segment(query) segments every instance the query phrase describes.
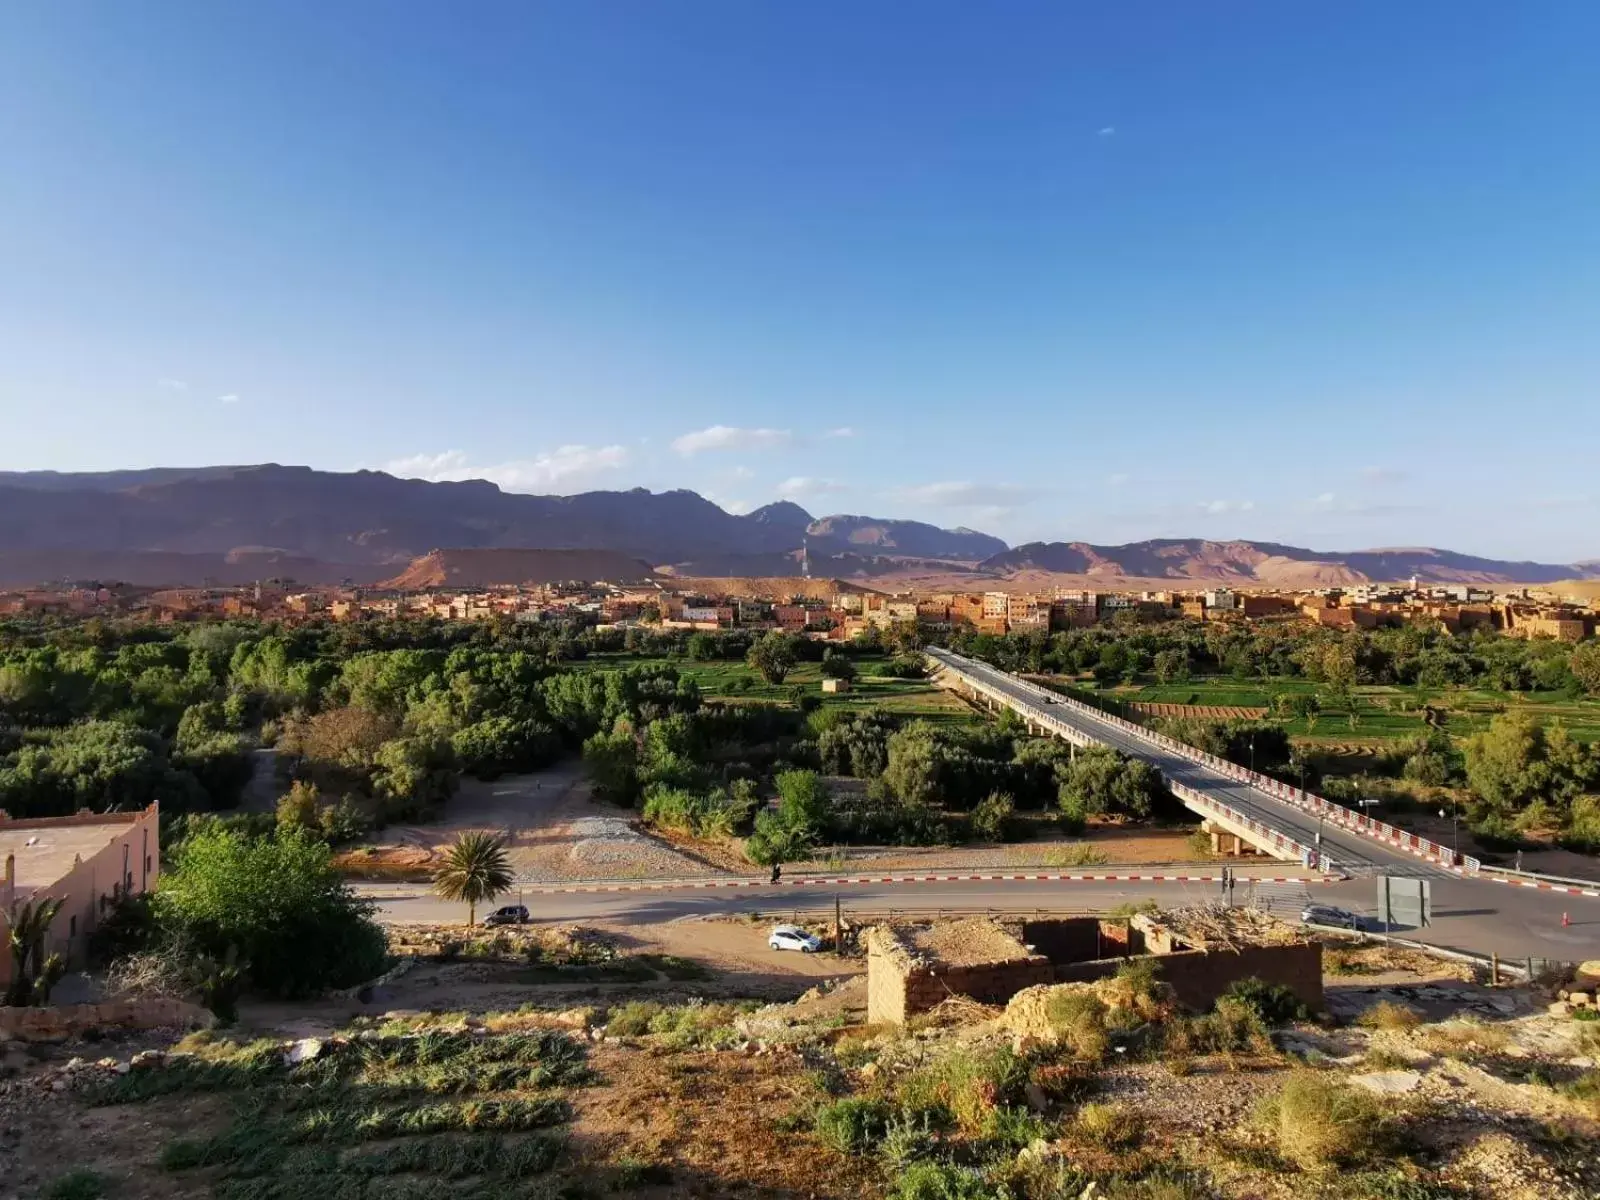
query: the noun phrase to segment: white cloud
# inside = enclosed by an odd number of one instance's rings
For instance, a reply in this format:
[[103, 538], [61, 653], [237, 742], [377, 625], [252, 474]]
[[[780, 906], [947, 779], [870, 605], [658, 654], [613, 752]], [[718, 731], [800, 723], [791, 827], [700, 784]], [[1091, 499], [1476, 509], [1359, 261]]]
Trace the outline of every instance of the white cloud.
[[691, 456], [704, 451], [768, 449], [784, 446], [794, 441], [792, 431], [767, 428], [744, 428], [721, 425], [714, 426], [682, 435], [671, 442], [672, 449], [684, 456]]
[[1102, 138], [1114, 136], [1116, 132], [1116, 127], [1112, 126], [1107, 126], [1099, 129], [1097, 135]]
[[729, 477], [737, 481], [745, 481], [753, 478], [755, 474], [754, 470], [745, 465], [739, 465], [734, 467], [727, 473]]
[[1241, 501], [1222, 499], [1218, 499], [1200, 503], [1198, 507], [1209, 515], [1221, 515], [1231, 513], [1253, 511], [1255, 502], [1249, 500]]
[[237, 403], [240, 399], [239, 394], [229, 393], [218, 397], [219, 402], [226, 404], [232, 404]]
[[574, 444], [563, 446], [534, 458], [487, 465], [473, 465], [463, 451], [453, 450], [431, 455], [422, 454], [392, 461], [381, 468], [390, 474], [438, 482], [483, 479], [497, 484], [507, 491], [524, 492], [550, 487], [585, 476], [626, 466], [630, 460], [629, 449], [620, 445], [594, 447]]
[[824, 438], [835, 439], [852, 438], [856, 436], [856, 431], [851, 426], [843, 426], [827, 430], [823, 435]]
[[1107, 481], [1109, 485], [1116, 487], [1122, 486], [1130, 481], [1130, 474], [1118, 472], [1109, 476]]
[[1009, 509], [1037, 498], [1041, 493], [1039, 489], [1005, 484], [980, 484], [967, 481], [946, 481], [897, 489], [893, 494], [906, 502], [945, 507], [966, 508]]
[[836, 480], [814, 477], [796, 476], [785, 480], [777, 486], [777, 494], [781, 499], [794, 500], [818, 497], [848, 490], [848, 486]]
[[187, 391], [189, 386], [187, 382], [175, 378], [165, 377], [157, 380], [157, 386], [163, 390], [176, 391], [180, 392]]
[[1330, 511], [1335, 507], [1336, 495], [1332, 491], [1319, 494], [1311, 501], [1311, 507], [1316, 510], [1323, 511]]

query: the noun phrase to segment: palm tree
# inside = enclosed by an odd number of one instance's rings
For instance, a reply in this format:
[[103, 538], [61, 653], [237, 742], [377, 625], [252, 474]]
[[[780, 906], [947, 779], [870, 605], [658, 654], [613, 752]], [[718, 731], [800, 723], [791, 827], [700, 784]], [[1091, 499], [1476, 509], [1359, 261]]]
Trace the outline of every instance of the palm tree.
[[469, 906], [469, 924], [474, 924], [477, 903], [492, 900], [510, 889], [514, 880], [503, 837], [480, 831], [468, 831], [460, 834], [447, 851], [443, 862], [434, 875], [434, 892], [447, 900], [465, 901]]
[[10, 1006], [26, 1006], [35, 999], [35, 987], [39, 989], [39, 1003], [47, 1000], [50, 989], [59, 978], [64, 966], [57, 955], [44, 956], [44, 943], [50, 927], [64, 903], [60, 898], [45, 898], [37, 902], [26, 902], [12, 910], [7, 921], [7, 947], [13, 962], [12, 979], [2, 1003]]

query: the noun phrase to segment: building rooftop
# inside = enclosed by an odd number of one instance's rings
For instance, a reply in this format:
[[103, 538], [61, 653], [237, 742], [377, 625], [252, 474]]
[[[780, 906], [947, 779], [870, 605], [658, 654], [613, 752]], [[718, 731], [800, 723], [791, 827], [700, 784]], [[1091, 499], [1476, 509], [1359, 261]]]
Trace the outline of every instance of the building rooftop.
[[23, 900], [39, 889], [50, 886], [67, 874], [79, 858], [88, 859], [116, 838], [123, 829], [137, 820], [140, 814], [135, 811], [100, 815], [13, 821], [0, 819], [0, 865], [11, 855], [15, 858], [15, 899]]

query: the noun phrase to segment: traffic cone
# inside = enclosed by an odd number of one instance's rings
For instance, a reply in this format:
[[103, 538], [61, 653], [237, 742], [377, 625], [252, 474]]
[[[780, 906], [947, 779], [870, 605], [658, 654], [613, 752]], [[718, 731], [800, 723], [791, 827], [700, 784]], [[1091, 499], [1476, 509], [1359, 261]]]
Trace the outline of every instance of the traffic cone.
[[1562, 915], [1562, 927], [1569, 927], [1571, 923], [1570, 920], [1569, 913], [1564, 911]]

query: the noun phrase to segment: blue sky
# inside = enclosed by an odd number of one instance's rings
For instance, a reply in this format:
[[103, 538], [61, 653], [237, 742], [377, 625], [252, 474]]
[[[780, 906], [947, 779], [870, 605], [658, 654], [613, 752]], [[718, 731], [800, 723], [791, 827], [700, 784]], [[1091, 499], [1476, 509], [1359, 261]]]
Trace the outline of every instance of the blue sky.
[[1600, 553], [1600, 4], [1491, 2], [886, 4], [728, 2], [79, 3], [7, 6], [0, 65], [0, 469], [68, 469], [270, 461], [492, 480], [522, 491], [692, 487], [733, 508], [790, 496], [816, 512], [864, 512], [980, 527], [1012, 540], [1249, 536], [1329, 549], [1418, 544], [1563, 562]]

